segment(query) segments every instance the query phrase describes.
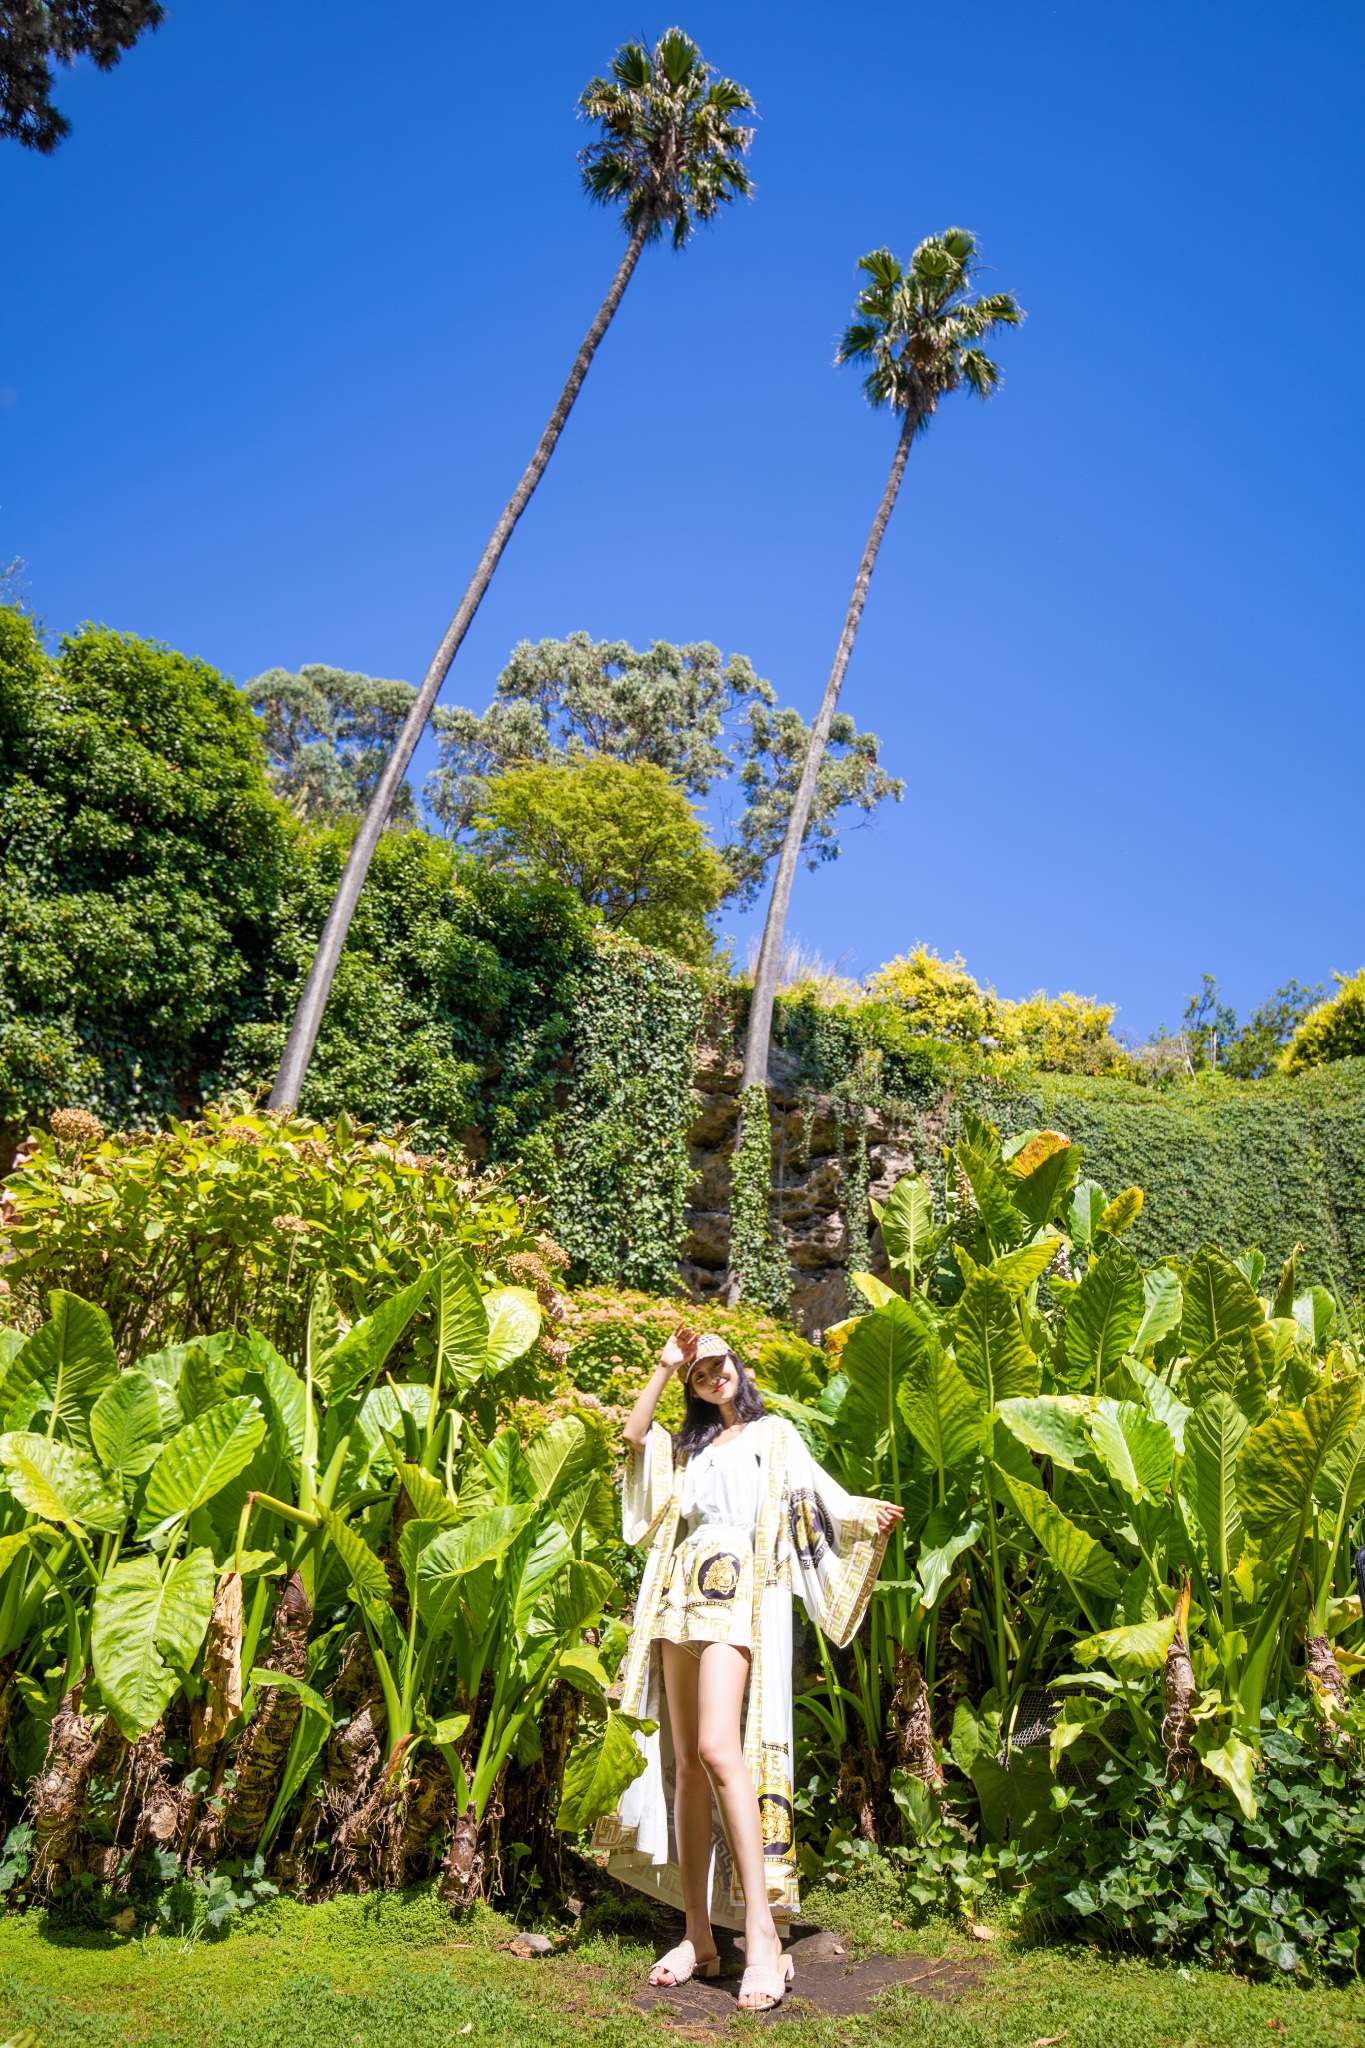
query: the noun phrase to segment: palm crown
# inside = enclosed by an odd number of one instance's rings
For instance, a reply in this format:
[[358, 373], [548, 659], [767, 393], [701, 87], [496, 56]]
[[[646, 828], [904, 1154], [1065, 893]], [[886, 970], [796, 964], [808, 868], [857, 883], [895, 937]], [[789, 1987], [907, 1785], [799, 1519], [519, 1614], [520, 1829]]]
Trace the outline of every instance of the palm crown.
[[580, 153], [583, 183], [590, 196], [601, 204], [621, 203], [624, 223], [632, 235], [643, 222], [646, 240], [656, 239], [670, 226], [675, 249], [685, 245], [697, 223], [711, 219], [721, 206], [751, 192], [751, 180], [742, 162], [754, 130], [736, 125], [733, 116], [753, 109], [752, 97], [733, 80], [716, 77], [696, 46], [680, 29], [668, 29], [651, 50], [638, 43], [624, 44], [613, 63], [611, 79], [593, 78], [579, 100], [581, 114], [600, 125], [603, 136]]
[[989, 396], [999, 383], [1002, 371], [976, 344], [1000, 325], [1017, 325], [1025, 315], [1010, 292], [970, 297], [968, 289], [977, 269], [975, 236], [964, 230], [951, 227], [944, 235], [925, 238], [914, 251], [907, 271], [885, 248], [863, 257], [858, 265], [872, 280], [858, 295], [855, 314], [840, 343], [837, 360], [870, 362], [863, 387], [871, 405], [887, 405], [912, 419], [912, 433], [926, 425], [943, 394], [965, 385], [979, 396]]

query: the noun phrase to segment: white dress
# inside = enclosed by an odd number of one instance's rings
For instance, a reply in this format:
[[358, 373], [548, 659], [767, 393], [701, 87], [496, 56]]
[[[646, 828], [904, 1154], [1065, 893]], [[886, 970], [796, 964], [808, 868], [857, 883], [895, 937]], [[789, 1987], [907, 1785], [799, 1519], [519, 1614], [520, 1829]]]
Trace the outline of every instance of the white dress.
[[683, 1645], [698, 1655], [707, 1643], [726, 1642], [741, 1648], [752, 1648], [754, 1538], [759, 1514], [762, 1433], [751, 1423], [731, 1439], [712, 1443], [686, 1462], [679, 1515], [687, 1533], [673, 1554], [667, 1582], [652, 1639]]

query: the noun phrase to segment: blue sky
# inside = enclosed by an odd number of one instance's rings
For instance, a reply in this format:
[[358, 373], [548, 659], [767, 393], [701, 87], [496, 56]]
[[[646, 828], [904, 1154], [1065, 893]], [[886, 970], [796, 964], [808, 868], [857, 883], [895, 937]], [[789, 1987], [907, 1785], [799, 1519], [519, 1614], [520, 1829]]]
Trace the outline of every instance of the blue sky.
[[[908, 784], [905, 802], [796, 887], [792, 932], [857, 974], [922, 938], [1015, 997], [1039, 985], [1105, 995], [1134, 1034], [1172, 1023], [1205, 969], [1243, 1013], [1286, 977], [1315, 981], [1362, 963], [1362, 405], [1359, 379], [1365, 18], [1353, 4], [982, 0], [971, 6], [692, 3], [676, 17], [759, 101], [755, 196], [679, 256], [649, 251], [448, 683], [444, 700], [482, 705], [513, 642], [583, 628], [598, 637], [704, 639], [743, 653], [808, 715], [818, 700], [895, 431], [830, 364], [863, 251], [964, 223], [1030, 320], [999, 346], [1006, 385], [990, 405], [954, 399], [916, 450], [874, 583], [843, 700]], [[619, 230], [577, 190], [575, 95], [624, 38], [667, 25], [601, 0], [477, 9], [422, 0], [170, 0], [167, 22], [109, 77], [79, 70], [57, 88], [75, 131], [52, 160], [3, 145], [0, 176], [9, 284], [0, 311], [0, 558], [26, 558], [30, 601], [56, 632], [90, 617], [181, 646], [238, 678], [312, 659], [417, 679], [527, 456], [620, 252]]]

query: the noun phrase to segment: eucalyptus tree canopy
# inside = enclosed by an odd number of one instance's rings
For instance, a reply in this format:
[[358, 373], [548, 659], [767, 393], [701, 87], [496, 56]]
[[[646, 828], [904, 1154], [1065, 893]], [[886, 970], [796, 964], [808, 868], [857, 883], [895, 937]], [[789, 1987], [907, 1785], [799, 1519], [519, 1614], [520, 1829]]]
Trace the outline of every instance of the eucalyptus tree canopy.
[[[296, 674], [274, 667], [246, 684], [245, 696], [264, 721], [264, 737], [272, 786], [302, 821], [327, 824], [364, 811], [416, 694], [412, 685], [402, 680], [381, 679], [320, 664], [306, 664]], [[404, 780], [392, 806], [390, 822], [407, 825], [418, 822], [411, 786]]]
[[599, 137], [579, 154], [584, 187], [592, 200], [617, 207], [629, 241], [534, 453], [495, 527], [457, 609], [430, 663], [358, 830], [304, 983], [269, 1102], [274, 1110], [293, 1105], [298, 1096], [365, 875], [414, 749], [431, 715], [435, 700], [507, 545], [553, 453], [596, 352], [619, 305], [645, 245], [669, 231], [675, 250], [685, 246], [696, 226], [751, 189], [743, 161], [753, 133], [733, 118], [753, 106], [745, 89], [715, 73], [689, 38], [672, 28], [652, 48], [628, 43], [618, 51], [609, 80], [594, 78], [579, 99], [580, 113], [599, 128]]
[[[725, 894], [751, 901], [783, 836], [808, 746], [809, 729], [796, 711], [777, 706], [776, 692], [743, 655], [723, 656], [710, 642], [677, 646], [657, 640], [644, 652], [621, 642], [596, 642], [580, 631], [565, 639], [519, 644], [497, 682], [494, 701], [481, 716], [460, 706], [436, 711], [441, 763], [424, 788], [427, 803], [449, 832], [464, 831], [485, 804], [488, 779], [518, 766], [599, 756], [661, 770], [686, 795], [702, 798], [733, 776], [744, 803], [737, 818], [723, 811], [724, 841], [718, 850], [731, 878]], [[838, 855], [838, 812], [853, 806], [868, 814], [888, 795], [899, 798], [904, 786], [878, 767], [878, 739], [842, 716], [829, 736], [836, 750], [825, 755], [807, 824], [806, 853], [811, 864]]]
[[111, 70], [146, 30], [157, 28], [165, 14], [161, 0], [0, 0], [0, 135], [49, 155], [70, 131], [70, 123], [51, 102], [54, 62], [68, 66], [85, 54], [102, 70]]

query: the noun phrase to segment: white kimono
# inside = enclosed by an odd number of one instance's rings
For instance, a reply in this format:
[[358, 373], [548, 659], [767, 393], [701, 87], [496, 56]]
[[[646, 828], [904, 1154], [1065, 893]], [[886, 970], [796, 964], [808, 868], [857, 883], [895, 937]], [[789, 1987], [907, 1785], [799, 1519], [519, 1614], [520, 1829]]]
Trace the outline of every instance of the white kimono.
[[[793, 1793], [792, 1608], [793, 1576], [811, 1620], [837, 1648], [853, 1640], [879, 1574], [887, 1540], [876, 1528], [877, 1502], [849, 1495], [816, 1464], [796, 1430], [781, 1417], [767, 1416], [751, 1427], [762, 1433], [759, 1513], [754, 1542], [753, 1641], [744, 1734], [744, 1754], [759, 1798], [769, 1901], [780, 1932], [789, 1927], [799, 1910]], [[682, 1910], [683, 1900], [672, 1814], [675, 1772], [660, 1651], [653, 1630], [668, 1576], [679, 1520], [685, 1459], [675, 1463], [671, 1435], [655, 1423], [643, 1453], [630, 1454], [623, 1495], [624, 1540], [649, 1548], [622, 1677], [620, 1710], [658, 1723], [655, 1734], [637, 1737], [647, 1768], [624, 1792], [615, 1812], [598, 1821], [593, 1840], [613, 1876]], [[744, 1896], [713, 1797], [712, 1923], [739, 1930], [744, 1926]]]

